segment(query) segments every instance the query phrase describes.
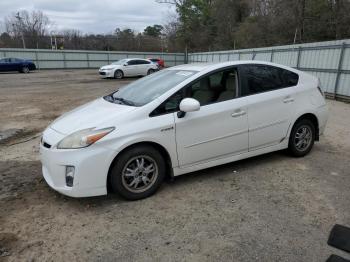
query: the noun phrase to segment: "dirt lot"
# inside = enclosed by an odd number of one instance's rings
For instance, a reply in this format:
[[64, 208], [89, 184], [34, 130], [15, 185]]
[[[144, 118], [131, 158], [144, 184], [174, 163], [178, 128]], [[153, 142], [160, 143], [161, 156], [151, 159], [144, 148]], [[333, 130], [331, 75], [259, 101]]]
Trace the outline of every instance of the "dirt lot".
[[177, 178], [174, 182], [165, 183], [157, 194], [150, 198], [135, 202], [128, 202], [113, 194], [97, 198], [75, 199], [62, 196], [49, 188], [41, 176], [38, 147], [40, 133], [51, 121], [62, 113], [113, 90], [131, 81], [103, 80], [98, 78], [96, 71], [77, 70], [73, 71], [43, 71], [30, 74], [0, 74], [0, 134], [16, 134], [0, 141], [0, 261], [207, 261], [325, 261], [328, 256], [333, 253], [349, 258], [346, 254], [327, 246], [327, 240], [330, 229], [336, 223], [350, 226], [350, 105], [329, 100], [331, 115], [325, 135], [308, 156], [300, 159], [292, 158], [281, 152], [274, 153], [198, 172]]

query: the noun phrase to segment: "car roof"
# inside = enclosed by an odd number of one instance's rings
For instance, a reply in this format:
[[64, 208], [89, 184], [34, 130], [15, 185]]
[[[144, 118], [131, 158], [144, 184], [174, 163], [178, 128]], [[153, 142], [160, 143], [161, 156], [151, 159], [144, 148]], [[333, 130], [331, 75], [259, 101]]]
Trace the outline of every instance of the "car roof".
[[149, 61], [149, 59], [141, 58], [126, 58], [128, 59], [124, 59], [129, 61], [132, 60], [144, 60]]
[[292, 71], [297, 72], [298, 70], [293, 69], [293, 68], [278, 64], [264, 61], [252, 60], [241, 60], [237, 61], [232, 61], [215, 63], [197, 63], [180, 65], [172, 67], [166, 70], [175, 70], [194, 71], [198, 71], [198, 72], [206, 70], [213, 70], [223, 68], [228, 66], [232, 66], [246, 64], [258, 64], [274, 66], [286, 69]]

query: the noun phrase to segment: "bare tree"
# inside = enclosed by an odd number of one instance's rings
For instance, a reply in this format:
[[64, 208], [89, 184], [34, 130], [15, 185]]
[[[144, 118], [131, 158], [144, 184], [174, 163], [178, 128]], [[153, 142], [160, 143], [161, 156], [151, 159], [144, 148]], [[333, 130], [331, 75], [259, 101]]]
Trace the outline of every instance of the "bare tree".
[[23, 47], [38, 48], [41, 43], [41, 38], [45, 36], [47, 32], [48, 26], [51, 24], [49, 18], [41, 11], [33, 11], [29, 13], [28, 11], [23, 11], [15, 13], [5, 18], [5, 25], [7, 33], [17, 38], [22, 38], [23, 43]]

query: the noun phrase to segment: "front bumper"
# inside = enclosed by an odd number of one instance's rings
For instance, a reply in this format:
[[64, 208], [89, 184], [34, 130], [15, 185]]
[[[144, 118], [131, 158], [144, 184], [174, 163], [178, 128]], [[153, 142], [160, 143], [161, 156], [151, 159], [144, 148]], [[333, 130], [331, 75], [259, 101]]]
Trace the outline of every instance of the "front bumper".
[[100, 77], [103, 78], [109, 78], [114, 77], [114, 70], [101, 70], [100, 68], [99, 73]]
[[[54, 147], [48, 148], [47, 144], [52, 145], [56, 144], [53, 140], [60, 141], [64, 136], [50, 129], [49, 131], [44, 131], [43, 141], [40, 145], [40, 153], [42, 165], [42, 170], [43, 176], [49, 186], [53, 189], [65, 195], [72, 197], [87, 197], [107, 194], [107, 178], [109, 167], [114, 157], [114, 151], [96, 144], [86, 148], [79, 149], [65, 150], [55, 149]], [[75, 166], [74, 182], [72, 187], [67, 186], [65, 178], [66, 166]]]

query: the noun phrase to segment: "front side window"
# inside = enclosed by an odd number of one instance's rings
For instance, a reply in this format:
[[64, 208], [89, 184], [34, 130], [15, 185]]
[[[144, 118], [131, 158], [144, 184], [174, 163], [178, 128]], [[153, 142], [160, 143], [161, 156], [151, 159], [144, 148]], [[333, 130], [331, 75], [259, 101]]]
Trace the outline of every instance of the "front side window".
[[199, 101], [200, 105], [203, 106], [224, 101], [231, 100], [237, 97], [238, 93], [238, 81], [236, 69], [227, 69], [229, 70], [220, 71], [204, 77], [200, 79], [185, 87], [173, 95], [152, 112], [150, 116], [155, 116], [175, 112], [179, 110], [179, 105], [183, 98], [193, 98]]
[[235, 69], [230, 69], [232, 70], [221, 71], [208, 76], [201, 79], [189, 87], [188, 96], [193, 98], [199, 101], [202, 107], [203, 106], [217, 102], [221, 102], [235, 98], [237, 94], [237, 75]]
[[128, 60], [127, 59], [123, 59], [112, 63], [112, 65], [125, 65], [123, 64], [127, 63]]
[[195, 74], [197, 72], [195, 71], [169, 70], [163, 70], [145, 77], [138, 80], [122, 88], [110, 95], [104, 97], [107, 101], [115, 103], [120, 103], [132, 106], [142, 106], [156, 99], [179, 84]]
[[130, 62], [129, 60], [127, 64], [130, 65], [137, 65], [137, 63], [138, 65], [137, 60], [130, 60]]

